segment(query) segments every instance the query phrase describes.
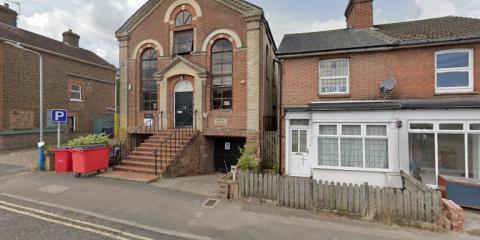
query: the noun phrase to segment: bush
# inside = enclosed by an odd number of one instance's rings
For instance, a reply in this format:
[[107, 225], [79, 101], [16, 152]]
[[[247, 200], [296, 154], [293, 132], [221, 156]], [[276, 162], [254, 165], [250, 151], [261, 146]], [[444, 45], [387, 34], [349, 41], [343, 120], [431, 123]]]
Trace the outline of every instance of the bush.
[[90, 135], [82, 137], [81, 137], [71, 140], [68, 142], [67, 146], [72, 147], [82, 147], [94, 145], [106, 145], [110, 143], [110, 140], [108, 136], [104, 134], [92, 134], [94, 135]]
[[257, 147], [252, 145], [248, 145], [241, 149], [241, 156], [238, 162], [238, 163], [237, 167], [242, 170], [247, 171], [259, 171], [259, 167], [260, 167], [259, 161], [257, 161], [256, 156]]

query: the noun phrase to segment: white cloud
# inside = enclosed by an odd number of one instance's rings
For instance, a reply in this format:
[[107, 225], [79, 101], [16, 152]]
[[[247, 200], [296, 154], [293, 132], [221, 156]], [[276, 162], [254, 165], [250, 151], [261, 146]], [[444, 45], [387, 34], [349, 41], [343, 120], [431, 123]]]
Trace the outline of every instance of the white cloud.
[[456, 4], [451, 0], [415, 0], [415, 5], [419, 8], [420, 12], [420, 13], [418, 17], [422, 19], [427, 18], [439, 17], [443, 16], [452, 15], [456, 15], [457, 13], [456, 8]]
[[339, 20], [331, 19], [327, 21], [320, 21], [318, 20], [314, 21], [311, 27], [311, 30], [314, 31], [318, 31], [331, 30], [345, 28], [346, 26], [346, 21], [343, 19]]

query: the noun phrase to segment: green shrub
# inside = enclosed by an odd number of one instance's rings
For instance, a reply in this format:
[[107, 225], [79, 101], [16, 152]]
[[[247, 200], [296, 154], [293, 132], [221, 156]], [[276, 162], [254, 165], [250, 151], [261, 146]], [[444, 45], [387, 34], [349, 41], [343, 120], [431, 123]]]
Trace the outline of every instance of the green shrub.
[[238, 162], [238, 163], [237, 167], [242, 170], [247, 171], [259, 171], [260, 164], [258, 160], [257, 162], [256, 155], [257, 147], [253, 145], [248, 145], [241, 149], [241, 156]]
[[278, 161], [275, 161], [274, 165], [273, 166], [273, 173], [275, 174], [279, 174], [279, 165]]
[[81, 147], [95, 145], [106, 145], [110, 143], [110, 140], [108, 136], [104, 134], [94, 134], [86, 136], [85, 136], [74, 139], [69, 141], [67, 145], [67, 146], [72, 147]]

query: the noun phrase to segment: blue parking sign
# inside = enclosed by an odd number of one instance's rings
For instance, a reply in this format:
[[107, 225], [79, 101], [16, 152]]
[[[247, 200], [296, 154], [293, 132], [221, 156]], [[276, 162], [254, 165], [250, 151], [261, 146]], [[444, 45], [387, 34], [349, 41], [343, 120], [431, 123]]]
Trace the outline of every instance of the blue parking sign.
[[56, 123], [65, 124], [68, 122], [68, 114], [67, 110], [61, 109], [53, 109], [52, 111], [51, 109], [51, 114], [50, 118], [52, 123]]

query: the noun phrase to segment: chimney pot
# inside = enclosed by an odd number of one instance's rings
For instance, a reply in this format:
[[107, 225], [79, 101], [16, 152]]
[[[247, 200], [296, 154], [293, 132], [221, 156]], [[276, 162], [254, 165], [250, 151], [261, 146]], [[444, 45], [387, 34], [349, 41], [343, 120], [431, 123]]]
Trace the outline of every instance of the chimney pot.
[[0, 23], [3, 23], [12, 26], [16, 27], [17, 25], [17, 12], [11, 9], [10, 8], [8, 3], [4, 3], [3, 5], [0, 5]]
[[62, 34], [63, 38], [63, 43], [64, 43], [70, 46], [75, 47], [79, 47], [80, 36], [72, 31], [72, 29], [69, 29], [69, 30], [65, 32]]
[[349, 0], [349, 2], [345, 14], [346, 19], [348, 28], [358, 29], [369, 28], [374, 26], [373, 5], [373, 0]]

